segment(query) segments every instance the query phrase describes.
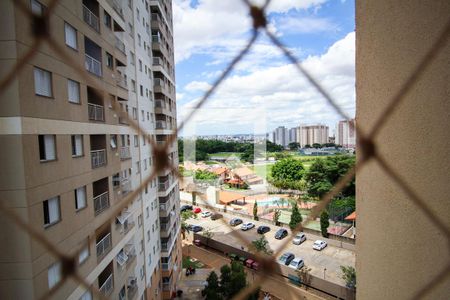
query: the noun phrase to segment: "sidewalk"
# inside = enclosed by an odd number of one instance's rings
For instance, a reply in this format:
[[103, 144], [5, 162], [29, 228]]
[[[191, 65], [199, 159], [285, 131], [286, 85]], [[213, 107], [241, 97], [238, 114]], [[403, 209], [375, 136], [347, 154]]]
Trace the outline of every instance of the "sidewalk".
[[[261, 289], [272, 294], [278, 298], [287, 300], [294, 299], [309, 299], [313, 300], [326, 299], [334, 299], [326, 295], [317, 295], [315, 291], [311, 291], [289, 284], [288, 280], [280, 276], [274, 275], [269, 275], [263, 283]], [[193, 245], [187, 241], [183, 241], [182, 252], [184, 256], [189, 256], [194, 257], [212, 268], [210, 269], [204, 269], [209, 271], [207, 272], [214, 270], [220, 277], [220, 267], [230, 262], [229, 259], [214, 252]], [[247, 280], [251, 284], [260, 277], [258, 272], [245, 268], [247, 275]], [[184, 299], [190, 299], [189, 297]]]

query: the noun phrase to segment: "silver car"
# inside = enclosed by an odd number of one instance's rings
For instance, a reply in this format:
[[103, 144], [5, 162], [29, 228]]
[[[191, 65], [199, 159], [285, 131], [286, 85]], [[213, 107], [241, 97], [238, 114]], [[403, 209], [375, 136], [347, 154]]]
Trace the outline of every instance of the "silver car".
[[300, 269], [304, 266], [304, 262], [300, 257], [299, 259], [298, 257], [294, 259], [290, 262], [289, 267], [295, 269]]
[[306, 236], [303, 232], [299, 232], [299, 234], [298, 232], [292, 241], [292, 243], [296, 245], [300, 245], [302, 242], [306, 241]]

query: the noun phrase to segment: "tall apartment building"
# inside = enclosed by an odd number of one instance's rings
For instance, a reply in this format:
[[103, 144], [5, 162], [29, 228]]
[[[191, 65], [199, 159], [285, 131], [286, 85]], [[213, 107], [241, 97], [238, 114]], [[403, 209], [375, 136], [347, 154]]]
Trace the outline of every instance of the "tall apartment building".
[[356, 146], [356, 136], [355, 123], [355, 119], [350, 119], [352, 120], [342, 120], [338, 122], [336, 126], [335, 139], [335, 143], [339, 145], [341, 145], [346, 148], [355, 148]]
[[311, 146], [315, 143], [321, 144], [328, 143], [329, 127], [325, 125], [319, 124], [317, 125], [300, 125], [297, 130], [297, 142], [301, 144], [299, 145], [303, 148], [306, 144]]
[[[87, 282], [111, 299], [154, 299], [169, 298], [175, 290], [181, 266], [181, 249], [179, 211], [179, 194], [177, 178], [169, 171], [163, 171], [118, 215], [111, 214], [151, 173], [155, 162], [150, 143], [127, 124], [126, 114], [159, 145], [164, 145], [176, 126], [176, 112], [171, 1], [118, 0], [59, 0], [51, 15], [49, 34], [69, 55], [73, 63], [84, 66], [89, 77], [99, 89], [95, 88], [46, 45], [39, 48], [0, 97], [1, 156], [0, 200], [64, 253], [78, 255], [78, 271]], [[0, 235], [4, 241], [0, 255], [0, 299], [39, 299], [62, 280], [62, 263], [36, 241], [2, 215], [0, 219]], [[10, 1], [0, 1], [0, 7], [4, 17], [0, 31], [2, 68], [0, 76], [4, 76], [33, 43], [30, 19]], [[70, 279], [55, 291], [54, 299], [92, 299], [92, 292]], [[49, 0], [29, 0], [24, 2], [37, 16], [44, 13]], [[177, 147], [175, 142], [170, 148], [170, 160], [178, 165]], [[114, 112], [113, 107], [121, 107], [121, 113]]]
[[297, 127], [294, 127], [289, 129], [289, 132], [288, 145], [289, 143], [293, 143], [297, 142], [297, 129], [298, 131]]
[[287, 128], [286, 128], [283, 126], [279, 126], [273, 131], [273, 135], [274, 143], [280, 145], [287, 148], [289, 135]]

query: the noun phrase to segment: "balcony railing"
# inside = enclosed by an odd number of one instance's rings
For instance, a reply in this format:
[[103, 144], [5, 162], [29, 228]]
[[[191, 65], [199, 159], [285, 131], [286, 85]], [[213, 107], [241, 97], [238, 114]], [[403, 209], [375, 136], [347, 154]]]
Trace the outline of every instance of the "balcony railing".
[[105, 254], [111, 250], [111, 233], [109, 233], [104, 237], [98, 242], [97, 241], [96, 247], [97, 257], [101, 257]]
[[119, 37], [115, 36], [115, 47], [124, 54], [126, 54], [125, 48], [125, 44], [121, 41]]
[[161, 40], [160, 36], [154, 35], [152, 35], [152, 42], [157, 43], [161, 43]]
[[120, 149], [119, 153], [120, 153], [119, 155], [121, 160], [126, 160], [131, 158], [130, 149], [130, 147], [126, 146], [122, 146]]
[[93, 202], [94, 200], [94, 207], [95, 215], [97, 215], [104, 211], [105, 209], [109, 208], [110, 205], [109, 200], [109, 193], [107, 192], [105, 192], [101, 194], [95, 197], [94, 196]]
[[166, 291], [170, 291], [172, 282], [171, 278], [168, 282], [163, 282], [163, 290]]
[[124, 179], [126, 180], [122, 180], [121, 185], [121, 189], [122, 195], [125, 195], [132, 191], [131, 185], [131, 181], [128, 179]]
[[124, 76], [118, 73], [116, 73], [116, 84], [121, 87], [125, 89], [128, 89], [128, 86], [127, 81]]
[[170, 181], [168, 180], [167, 180], [163, 182], [159, 182], [158, 189], [158, 191], [164, 191], [168, 189], [170, 185]]
[[122, 10], [121, 0], [107, 0], [107, 1], [119, 15], [122, 19], [124, 19], [123, 8]]
[[154, 80], [154, 84], [155, 86], [159, 86], [164, 87], [165, 85], [165, 84], [164, 80], [163, 80], [159, 78], [155, 78]]
[[127, 117], [128, 113], [124, 111], [123, 111], [119, 113], [119, 123], [122, 124], [127, 125], [129, 124], [128, 119]]
[[172, 266], [171, 260], [169, 257], [169, 262], [165, 263], [161, 263], [161, 266], [163, 270], [170, 270]]
[[157, 65], [163, 66], [164, 64], [162, 59], [158, 57], [154, 57], [153, 60], [153, 64], [154, 66]]
[[102, 67], [101, 62], [96, 59], [85, 53], [85, 66], [86, 70], [98, 76], [102, 76]]
[[166, 102], [164, 100], [160, 99], [155, 99], [155, 107], [160, 108], [166, 108]]
[[100, 150], [92, 150], [90, 151], [91, 155], [91, 162], [92, 168], [97, 168], [106, 165], [106, 149], [102, 149]]
[[88, 104], [88, 112], [89, 120], [102, 121], [104, 121], [104, 107], [100, 105], [89, 103]]
[[158, 120], [155, 125], [156, 129], [167, 129], [167, 122], [165, 121]]
[[83, 5], [83, 20], [90, 26], [95, 30], [98, 32], [100, 32], [100, 27], [99, 18], [91, 11], [87, 7]]
[[99, 289], [102, 294], [106, 296], [107, 296], [112, 292], [114, 284], [113, 281], [113, 274], [110, 274], [110, 275], [102, 285]]

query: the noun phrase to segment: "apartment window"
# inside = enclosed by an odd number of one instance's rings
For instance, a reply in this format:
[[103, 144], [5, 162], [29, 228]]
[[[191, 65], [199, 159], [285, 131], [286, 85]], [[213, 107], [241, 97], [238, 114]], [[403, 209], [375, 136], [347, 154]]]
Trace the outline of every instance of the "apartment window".
[[129, 33], [132, 38], [134, 38], [133, 35], [133, 25], [130, 23], [128, 23], [129, 29]]
[[136, 170], [137, 168], [136, 173], [137, 174], [141, 173], [140, 172], [140, 162], [138, 162], [140, 161], [136, 162]]
[[87, 260], [90, 254], [89, 249], [89, 243], [87, 242], [84, 246], [79, 253], [78, 258], [78, 263], [81, 264]]
[[154, 228], [155, 230], [154, 225], [154, 224], [152, 224], [152, 232], [154, 232]]
[[75, 193], [75, 206], [76, 210], [79, 210], [84, 208], [87, 206], [86, 195], [86, 186], [85, 186], [75, 189], [74, 195]]
[[149, 207], [146, 207], [146, 218], [149, 218]]
[[111, 135], [110, 138], [110, 145], [112, 149], [116, 149], [117, 147], [117, 135]]
[[[144, 159], [143, 163], [144, 167], [144, 170], [147, 170], [147, 159]], [[145, 139], [144, 140], [145, 142]]]
[[131, 50], [130, 53], [130, 63], [131, 65], [135, 65], [135, 56], [133, 52]]
[[148, 264], [150, 267], [151, 263], [151, 254], [149, 254], [148, 257]]
[[140, 275], [141, 281], [144, 277], [144, 269], [142, 266], [140, 269]]
[[53, 264], [48, 268], [48, 283], [49, 289], [53, 288], [61, 279], [61, 264], [62, 263], [58, 262]]
[[132, 0], [128, 0], [128, 4], [129, 8], [132, 8]]
[[80, 86], [79, 82], [73, 81], [75, 80], [68, 79], [68, 101], [72, 103], [76, 103], [79, 104], [80, 102]]
[[143, 96], [143, 87], [144, 86], [140, 85], [140, 96]]
[[139, 59], [139, 71], [143, 72], [142, 71], [142, 60]]
[[136, 84], [135, 80], [131, 80], [132, 92], [136, 92]]
[[138, 226], [141, 227], [142, 225], [142, 215], [141, 213], [138, 217]]
[[140, 14], [139, 9], [136, 8], [136, 12], [137, 18], [138, 20], [140, 18]]
[[74, 27], [67, 23], [64, 24], [65, 28], [65, 41], [66, 45], [74, 49], [77, 49], [77, 31]]
[[139, 146], [139, 142], [138, 137], [137, 135], [134, 135], [134, 146], [137, 147]]
[[140, 244], [140, 252], [141, 254], [144, 250], [144, 241], [145, 240], [141, 239]]
[[73, 135], [71, 136], [72, 148], [72, 157], [76, 157], [84, 155], [83, 154], [83, 136], [81, 135]]
[[138, 46], [141, 46], [141, 38], [140, 34], [136, 35], [138, 36]]
[[155, 247], [154, 245], [153, 248], [153, 253], [156, 254]]
[[143, 144], [145, 147], [146, 143], [146, 137], [145, 136], [141, 137], [143, 138]]
[[35, 0], [31, 0], [31, 9], [32, 13], [36, 15], [41, 16], [43, 15], [44, 7], [41, 3]]
[[133, 107], [132, 110], [133, 119], [136, 120], [137, 120], [137, 108]]
[[[145, 114], [144, 110], [141, 110], [141, 117], [142, 121], [145, 121]], [[145, 141], [145, 136], [144, 139]]]
[[110, 53], [106, 52], [106, 64], [108, 68], [113, 69], [114, 65], [113, 67], [113, 57]]
[[92, 299], [92, 295], [91, 291], [87, 290], [89, 291], [87, 291], [78, 299], [81, 300], [92, 300], [93, 298]]
[[148, 192], [148, 185], [146, 185], [145, 188], [145, 194], [149, 193]]
[[48, 161], [55, 160], [56, 158], [56, 150], [55, 135], [39, 135], [38, 138], [39, 142], [39, 146], [40, 160], [43, 161]]
[[60, 220], [60, 201], [59, 196], [46, 200], [43, 202], [44, 220], [44, 224], [45, 226], [49, 226], [56, 223]]
[[105, 11], [104, 12], [104, 25], [110, 29], [112, 28], [112, 20], [110, 15]]
[[148, 111], [147, 113], [147, 121], [149, 121], [150, 117], [150, 115]]
[[150, 241], [150, 230], [147, 230], [147, 240]]
[[36, 94], [41, 96], [52, 97], [52, 77], [50, 72], [36, 67], [34, 69], [34, 78], [35, 92]]

